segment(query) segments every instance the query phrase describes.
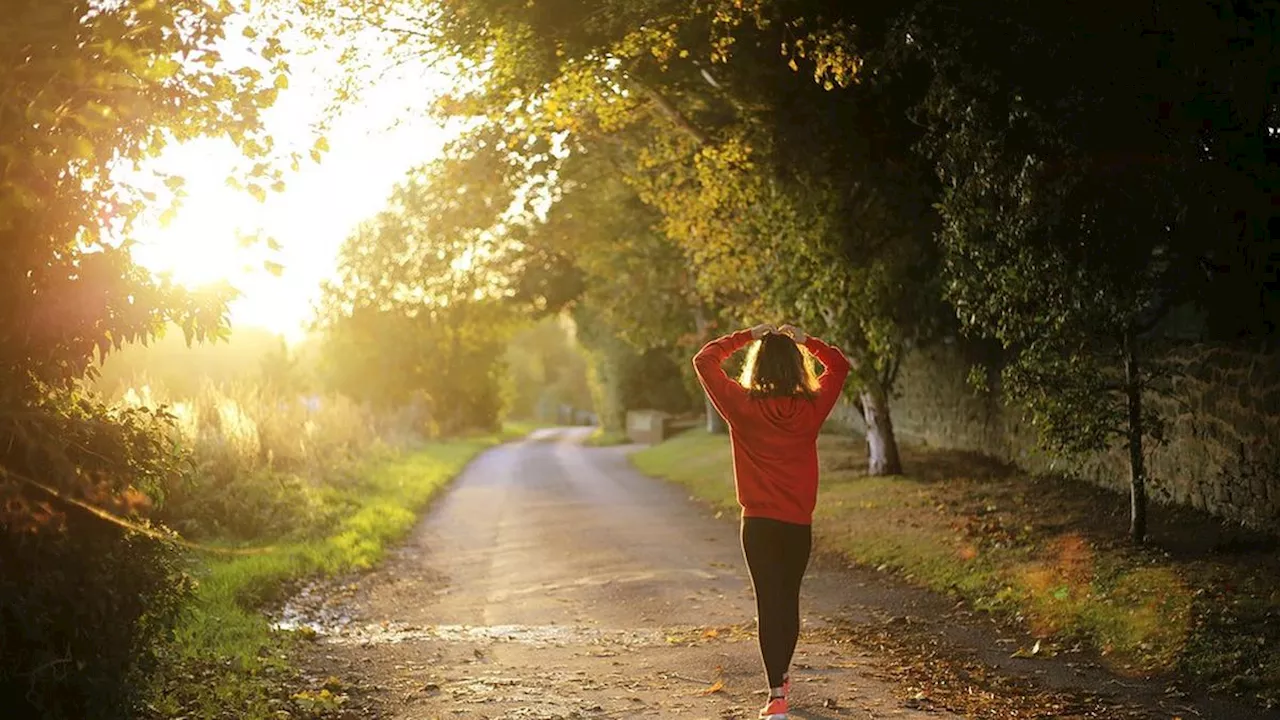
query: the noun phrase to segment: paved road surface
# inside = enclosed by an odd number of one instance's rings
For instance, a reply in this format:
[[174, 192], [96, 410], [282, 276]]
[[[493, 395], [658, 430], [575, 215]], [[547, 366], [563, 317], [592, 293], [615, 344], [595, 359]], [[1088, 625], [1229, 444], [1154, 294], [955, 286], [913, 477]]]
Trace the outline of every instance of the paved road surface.
[[[734, 524], [713, 518], [677, 487], [642, 476], [629, 466], [622, 448], [586, 448], [579, 444], [585, 430], [546, 431], [480, 455], [436, 502], [408, 542], [382, 568], [360, 582], [354, 594], [329, 610], [351, 620], [340, 630], [321, 635], [316, 661], [345, 680], [352, 675], [374, 679], [382, 713], [396, 718], [533, 719], [676, 716], [692, 718], [754, 718], [765, 697], [763, 673], [755, 646], [753, 605]], [[854, 649], [806, 637], [796, 653], [794, 717], [803, 719], [948, 717], [904, 708], [886, 683], [866, 674], [876, 659]], [[836, 611], [824, 573], [815, 566], [805, 586], [805, 631], [823, 628], [822, 613]]]

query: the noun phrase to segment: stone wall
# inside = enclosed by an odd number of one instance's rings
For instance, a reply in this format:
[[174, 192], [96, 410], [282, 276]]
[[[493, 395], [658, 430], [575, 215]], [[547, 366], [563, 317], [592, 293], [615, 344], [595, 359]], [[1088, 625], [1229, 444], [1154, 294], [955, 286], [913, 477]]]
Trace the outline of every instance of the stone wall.
[[661, 442], [667, 437], [666, 426], [669, 420], [669, 414], [654, 410], [630, 410], [626, 412], [625, 432], [630, 441], [634, 443], [651, 445]]
[[[1165, 443], [1147, 449], [1151, 499], [1157, 502], [1185, 504], [1258, 528], [1280, 533], [1280, 357], [1199, 344], [1178, 350], [1172, 360], [1180, 372], [1166, 395], [1148, 398], [1167, 420]], [[1053, 457], [1037, 448], [1035, 434], [1019, 420], [1021, 414], [1002, 403], [997, 386], [991, 393], [978, 393], [967, 383], [969, 368], [985, 358], [972, 346], [954, 341], [917, 352], [905, 359], [891, 413], [898, 437], [906, 442], [942, 448], [977, 451], [1037, 472], [1061, 472], [1126, 493], [1128, 488], [1128, 455], [1122, 446], [1102, 454], [1069, 458]], [[836, 419], [857, 429], [860, 422], [854, 409], [842, 406]]]

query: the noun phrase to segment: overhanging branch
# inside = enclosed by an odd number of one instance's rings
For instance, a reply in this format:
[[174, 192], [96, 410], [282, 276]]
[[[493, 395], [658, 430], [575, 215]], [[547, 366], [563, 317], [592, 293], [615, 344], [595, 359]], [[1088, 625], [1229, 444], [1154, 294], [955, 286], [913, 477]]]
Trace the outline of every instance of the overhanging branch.
[[632, 86], [650, 100], [658, 111], [674, 124], [679, 129], [700, 145], [707, 145], [711, 143], [710, 136], [692, 123], [689, 119], [664, 96], [652, 87], [638, 79], [633, 75], [627, 74], [627, 79]]

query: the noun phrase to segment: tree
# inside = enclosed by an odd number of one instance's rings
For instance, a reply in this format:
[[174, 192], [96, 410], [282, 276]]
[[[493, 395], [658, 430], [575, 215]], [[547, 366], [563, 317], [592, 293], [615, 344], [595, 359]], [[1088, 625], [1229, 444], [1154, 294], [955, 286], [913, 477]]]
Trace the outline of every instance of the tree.
[[[932, 278], [928, 176], [909, 150], [915, 131], [903, 120], [904, 96], [879, 90], [857, 91], [849, 84], [860, 60], [839, 48], [817, 56], [814, 77], [830, 88], [841, 85], [847, 92], [828, 92], [789, 67], [797, 64], [775, 49], [791, 47], [803, 15], [816, 8], [782, 3], [614, 3], [590, 9], [572, 5], [452, 0], [431, 4], [430, 23], [416, 29], [438, 47], [476, 67], [475, 89], [441, 104], [445, 112], [469, 114], [506, 133], [506, 146], [530, 175], [550, 178], [558, 158], [551, 152], [521, 153], [522, 137], [555, 139], [571, 154], [618, 148], [618, 172], [659, 215], [661, 232], [678, 246], [693, 269], [691, 285], [702, 305], [732, 309], [735, 321], [766, 314], [801, 320], [836, 337], [855, 357], [861, 402], [868, 425], [872, 473], [895, 473], [900, 469], [888, 408], [897, 360], [910, 343], [928, 338], [941, 305]], [[800, 34], [832, 45], [838, 27]], [[705, 333], [713, 322], [704, 311], [696, 329]], [[798, 157], [791, 144], [799, 142], [814, 154]], [[793, 44], [803, 57], [803, 38]]]
[[[833, 59], [835, 53], [820, 57], [814, 68], [818, 83], [796, 75], [799, 64], [772, 50], [780, 45], [786, 50], [796, 21], [787, 8], [757, 3], [750, 8], [752, 16], [728, 28], [733, 51], [714, 72], [714, 89], [737, 114], [733, 125], [702, 135], [721, 138], [718, 146], [700, 151], [691, 166], [645, 175], [647, 197], [666, 214], [668, 233], [680, 238], [697, 260], [700, 281], [745, 315], [792, 318], [840, 343], [855, 363], [852, 388], [865, 421], [871, 474], [893, 474], [902, 471], [889, 410], [898, 365], [907, 348], [929, 340], [943, 320], [929, 206], [932, 190], [925, 166], [910, 152], [919, 129], [904, 121], [914, 85], [873, 79], [853, 85], [848, 81], [860, 62]], [[685, 144], [703, 145], [697, 134], [685, 133]]]
[[[169, 142], [226, 134], [258, 166], [246, 173], [254, 188], [273, 181], [270, 140], [261, 129], [258, 115], [273, 102], [283, 71], [280, 41], [265, 33], [250, 44], [248, 67], [221, 64], [218, 53], [234, 9], [197, 0], [93, 2], [69, 0], [20, 0], [6, 4], [0, 46], [0, 239], [6, 251], [0, 261], [0, 552], [0, 604], [7, 608], [0, 626], [0, 705], [25, 715], [59, 718], [120, 717], [136, 698], [155, 641], [171, 626], [184, 590], [173, 547], [82, 511], [84, 504], [140, 519], [178, 470], [162, 418], [146, 411], [116, 411], [77, 387], [94, 362], [126, 342], [152, 339], [171, 321], [195, 338], [224, 333], [226, 290], [192, 293], [155, 278], [132, 262], [128, 238], [134, 222], [158, 196], [160, 182], [120, 181], [122, 170], [158, 154]], [[181, 178], [163, 178], [171, 192], [180, 188]]]
[[[169, 142], [228, 133], [249, 155], [264, 159], [271, 145], [257, 123], [260, 111], [270, 106], [277, 91], [258, 68], [218, 66], [218, 47], [231, 8], [215, 11], [195, 0], [172, 3], [122, 2], [101, 9], [87, 2], [20, 2], [8, 9], [5, 73], [0, 84], [0, 238], [8, 249], [0, 263], [0, 372], [10, 408], [37, 401], [50, 388], [66, 388], [93, 369], [91, 362], [128, 342], [148, 340], [173, 321], [193, 339], [225, 332], [224, 314], [228, 288], [195, 293], [156, 279], [132, 262], [128, 237], [134, 221], [156, 197], [150, 189], [114, 181], [113, 170], [157, 155]], [[269, 68], [281, 53], [278, 40], [266, 39], [258, 48], [260, 64]], [[270, 178], [271, 165], [260, 162], [255, 175]], [[181, 177], [164, 178], [173, 190], [180, 190]]]
[[[1089, 10], [1063, 4], [1030, 7], [1008, 2], [976, 8], [945, 2], [928, 2], [905, 20], [902, 36], [910, 38], [909, 55], [927, 60], [934, 76], [919, 115], [930, 130], [923, 144], [946, 188], [940, 202], [948, 295], [967, 330], [998, 339], [1007, 352], [1002, 389], [1025, 407], [1046, 444], [1063, 451], [1099, 451], [1117, 441], [1127, 448], [1130, 462], [1131, 538], [1140, 543], [1146, 535], [1145, 441], [1160, 439], [1160, 419], [1145, 400], [1165, 372], [1158, 353], [1170, 311], [1215, 293], [1202, 279], [1207, 260], [1231, 256], [1241, 229], [1269, 224], [1276, 210], [1256, 201], [1260, 191], [1274, 195], [1274, 173], [1260, 172], [1247, 182], [1243, 176], [1267, 165], [1257, 152], [1235, 172], [1226, 169], [1241, 160], [1230, 145], [1274, 146], [1275, 98], [1244, 132], [1235, 124], [1231, 105], [1253, 106], [1257, 100], [1230, 91], [1241, 58], [1210, 59], [1212, 43], [1189, 44], [1208, 35], [1265, 36], [1264, 28], [1226, 30], [1235, 21], [1187, 12], [1151, 15], [1146, 8]], [[1234, 208], [1216, 200], [1217, 186], [1230, 177], [1234, 186], [1255, 185]]]
[[[543, 220], [532, 223], [522, 242], [571, 259], [582, 278], [579, 294], [568, 304], [579, 329], [579, 339], [591, 352], [599, 411], [608, 428], [620, 430], [625, 409], [647, 407], [676, 411], [687, 409], [678, 392], [644, 392], [642, 386], [647, 381], [659, 386], [672, 377], [691, 375], [687, 360], [705, 334], [697, 323], [706, 308], [696, 295], [683, 252], [656, 228], [659, 217], [626, 182], [619, 169], [618, 148], [596, 146], [593, 150], [578, 148], [557, 165], [555, 194]], [[668, 373], [653, 372], [652, 367], [662, 365], [665, 356]], [[708, 407], [708, 419], [723, 420]]]
[[473, 157], [450, 157], [415, 172], [392, 194], [390, 207], [362, 225], [345, 243], [339, 257], [339, 279], [325, 285], [319, 328], [327, 335], [329, 375], [339, 390], [388, 410], [409, 405], [416, 395], [428, 404], [434, 427], [447, 434], [470, 428], [493, 429], [501, 419], [503, 356], [515, 319], [507, 270], [510, 258], [493, 241], [501, 232], [495, 228], [508, 200], [496, 192], [472, 193], [481, 164], [472, 164]]
[[505, 352], [513, 387], [510, 414], [517, 418], [545, 420], [556, 419], [561, 405], [584, 410], [593, 406], [588, 380], [587, 360], [576, 338], [573, 324], [563, 314], [546, 317], [517, 332]]

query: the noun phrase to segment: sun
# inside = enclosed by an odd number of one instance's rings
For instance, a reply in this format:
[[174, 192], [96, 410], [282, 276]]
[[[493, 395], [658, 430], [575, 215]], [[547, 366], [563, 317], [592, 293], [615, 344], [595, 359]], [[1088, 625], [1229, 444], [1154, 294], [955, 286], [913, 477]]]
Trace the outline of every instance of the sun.
[[[418, 106], [451, 87], [453, 79], [424, 64], [420, 67], [407, 65], [386, 76], [355, 105], [347, 108], [326, 127], [328, 150], [320, 163], [303, 163], [284, 174], [285, 189], [258, 199], [228, 183], [246, 163], [240, 152], [227, 138], [205, 138], [170, 147], [147, 170], [184, 177], [185, 198], [169, 224], [159, 222], [158, 217], [141, 223], [133, 234], [133, 256], [141, 266], [190, 288], [226, 281], [240, 293], [229, 309], [233, 328], [250, 326], [267, 329], [291, 341], [301, 339], [312, 321], [323, 283], [335, 277], [340, 246], [360, 223], [383, 209], [393, 188], [412, 169], [436, 157], [461, 128], [430, 118], [423, 107], [406, 104], [406, 98], [419, 98]], [[326, 103], [329, 67], [310, 67], [302, 57], [294, 64], [293, 81], [264, 119], [279, 151], [296, 150], [305, 157], [315, 138], [314, 124]], [[245, 237], [269, 238], [273, 241], [244, 242]], [[268, 272], [268, 263], [282, 272]]]
[[235, 286], [242, 284], [251, 272], [249, 251], [238, 238], [249, 230], [236, 222], [236, 215], [228, 206], [238, 204], [238, 198], [224, 193], [197, 193], [183, 202], [173, 222], [145, 227], [135, 236], [134, 256], [143, 265], [157, 274], [167, 275], [176, 283], [192, 288], [225, 281]]
[[187, 144], [166, 155], [162, 171], [184, 177], [184, 197], [167, 223], [154, 216], [143, 221], [133, 235], [132, 255], [140, 265], [183, 286], [193, 289], [226, 282], [240, 294], [231, 307], [233, 325], [253, 325], [292, 337], [299, 335], [305, 323], [306, 299], [299, 300], [299, 287], [265, 269], [267, 262], [281, 263], [277, 253], [259, 238], [273, 226], [282, 226], [282, 198], [277, 196], [261, 202], [227, 184], [240, 156], [228, 142], [213, 140]]

